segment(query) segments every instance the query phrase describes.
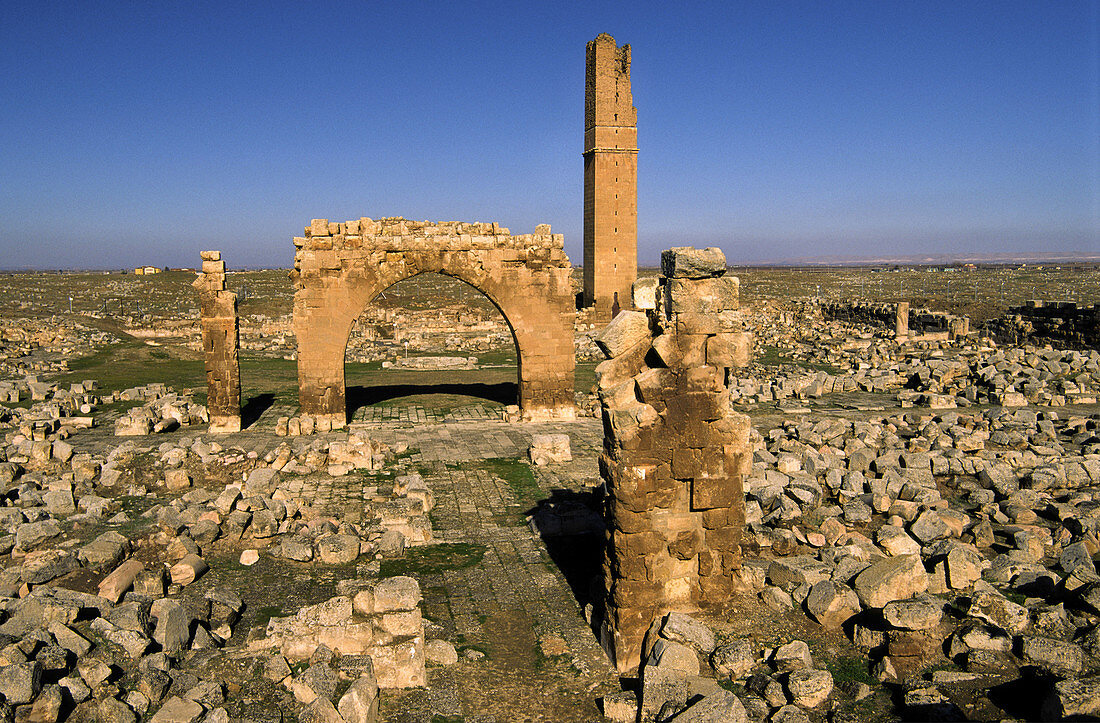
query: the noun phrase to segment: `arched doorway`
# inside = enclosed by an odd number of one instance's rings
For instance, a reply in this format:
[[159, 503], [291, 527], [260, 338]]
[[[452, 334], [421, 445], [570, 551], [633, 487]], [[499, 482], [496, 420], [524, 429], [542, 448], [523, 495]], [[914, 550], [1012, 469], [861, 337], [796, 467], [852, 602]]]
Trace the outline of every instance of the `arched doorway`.
[[465, 282], [443, 274], [425, 273], [408, 278], [386, 289], [372, 301], [354, 323], [345, 353], [345, 377], [348, 421], [364, 423], [501, 419], [504, 406], [519, 404], [518, 348], [512, 328], [489, 298]]
[[574, 417], [573, 392], [574, 355], [573, 330], [575, 311], [570, 277], [571, 265], [563, 250], [563, 237], [541, 224], [534, 234], [514, 235], [494, 223], [431, 223], [395, 218], [376, 220], [364, 218], [342, 223], [314, 220], [302, 238], [296, 238], [294, 324], [298, 345], [299, 396], [301, 413], [329, 420], [335, 428], [347, 424], [344, 353], [355, 320], [379, 293], [400, 281], [431, 271], [461, 280], [484, 294], [500, 311], [512, 331], [518, 353], [519, 405], [525, 421]]

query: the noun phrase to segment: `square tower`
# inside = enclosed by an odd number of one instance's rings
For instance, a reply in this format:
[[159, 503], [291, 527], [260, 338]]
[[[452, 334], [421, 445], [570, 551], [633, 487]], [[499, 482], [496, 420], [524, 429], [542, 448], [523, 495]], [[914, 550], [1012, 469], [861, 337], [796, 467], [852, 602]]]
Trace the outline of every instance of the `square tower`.
[[629, 44], [619, 48], [611, 35], [600, 34], [586, 46], [585, 121], [584, 150], [584, 272], [583, 305], [595, 307], [596, 320], [603, 322], [609, 321], [614, 307], [631, 308], [631, 287], [637, 276], [637, 141], [636, 110], [633, 106], [630, 79], [631, 50]]

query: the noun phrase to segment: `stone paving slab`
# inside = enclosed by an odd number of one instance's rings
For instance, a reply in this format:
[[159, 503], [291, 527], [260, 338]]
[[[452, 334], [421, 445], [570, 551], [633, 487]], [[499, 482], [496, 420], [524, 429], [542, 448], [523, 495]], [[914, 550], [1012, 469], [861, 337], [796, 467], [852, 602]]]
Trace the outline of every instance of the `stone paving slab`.
[[[536, 639], [554, 636], [565, 641], [572, 665], [592, 680], [614, 685], [618, 678], [586, 621], [566, 579], [551, 560], [543, 541], [516, 517], [521, 503], [508, 483], [477, 464], [486, 457], [523, 458], [534, 433], [554, 432], [570, 434], [574, 462], [533, 469], [541, 491], [548, 497], [553, 489], [584, 489], [597, 475], [596, 459], [602, 440], [602, 426], [597, 419], [583, 419], [572, 422], [547, 424], [511, 424], [502, 422], [426, 425], [402, 429], [388, 427], [372, 430], [372, 436], [386, 443], [406, 442], [413, 453], [408, 461], [424, 471], [436, 497], [434, 516], [436, 538], [450, 542], [467, 542], [485, 546], [485, 555], [478, 565], [424, 576], [421, 582], [425, 592], [424, 614], [431, 620], [439, 636], [477, 641], [483, 637], [484, 621], [490, 616], [517, 611], [533, 622]], [[461, 698], [452, 687], [461, 683], [444, 669], [432, 677], [430, 699], [433, 714], [464, 716], [467, 721], [478, 719], [479, 711], [455, 709]]]

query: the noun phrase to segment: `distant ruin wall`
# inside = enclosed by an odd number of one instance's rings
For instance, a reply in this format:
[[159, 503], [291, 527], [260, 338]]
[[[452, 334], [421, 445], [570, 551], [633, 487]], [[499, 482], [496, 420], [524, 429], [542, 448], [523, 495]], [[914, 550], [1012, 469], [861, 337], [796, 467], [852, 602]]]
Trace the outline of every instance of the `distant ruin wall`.
[[1050, 342], [1066, 347], [1100, 349], [1100, 304], [1081, 305], [1071, 302], [1032, 300], [1021, 306], [1010, 307], [1006, 315], [983, 324], [983, 331], [1001, 342], [1017, 344], [1028, 342]]
[[750, 418], [731, 411], [728, 384], [731, 369], [747, 365], [752, 336], [744, 331], [739, 311], [738, 278], [725, 275], [725, 257], [719, 249], [678, 248], [663, 252], [661, 279], [641, 279], [634, 284], [633, 303], [640, 311], [622, 311], [596, 339], [608, 359], [596, 367], [605, 436], [600, 465], [607, 492], [605, 514], [608, 530], [604, 567], [606, 595], [600, 640], [621, 672], [638, 667], [645, 632], [656, 617], [670, 611], [688, 612], [727, 600], [734, 587], [734, 575], [741, 562], [740, 540], [744, 521], [743, 477], [751, 471]]
[[575, 302], [571, 284], [571, 264], [563, 249], [563, 235], [551, 233], [549, 225], [538, 225], [534, 234], [512, 235], [495, 223], [417, 222], [401, 218], [362, 219], [338, 223], [316, 218], [294, 242], [297, 249], [292, 277], [295, 282], [294, 327], [298, 344], [299, 396], [301, 413], [325, 429], [346, 425], [345, 351], [354, 322], [378, 294], [394, 284], [422, 273], [435, 272], [462, 280], [484, 294], [502, 313], [516, 343], [519, 369], [519, 406], [524, 420], [572, 418], [575, 359], [573, 337]]
[[894, 330], [895, 336], [901, 338], [907, 337], [941, 335], [950, 340], [969, 334], [969, 318], [920, 308], [910, 308], [908, 302], [892, 303], [877, 303], [834, 301], [819, 301], [817, 307], [824, 320], [837, 320]]
[[192, 285], [198, 290], [202, 332], [202, 343], [208, 391], [207, 406], [209, 417], [209, 428], [212, 433], [225, 433], [241, 431], [241, 399], [239, 361], [239, 329], [236, 294], [226, 289], [225, 263], [218, 251], [206, 251], [201, 253], [202, 271]]

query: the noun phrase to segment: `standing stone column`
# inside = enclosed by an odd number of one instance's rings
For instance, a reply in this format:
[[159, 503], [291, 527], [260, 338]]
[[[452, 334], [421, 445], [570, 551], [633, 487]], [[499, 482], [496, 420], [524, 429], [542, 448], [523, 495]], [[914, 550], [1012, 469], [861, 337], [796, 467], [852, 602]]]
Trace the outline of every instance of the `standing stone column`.
[[609, 528], [603, 572], [607, 590], [600, 640], [621, 672], [638, 667], [644, 634], [655, 617], [670, 611], [688, 612], [726, 600], [734, 589], [734, 576], [741, 563], [740, 539], [744, 521], [743, 477], [751, 471], [750, 419], [731, 410], [728, 385], [732, 368], [747, 365], [752, 341], [739, 316], [739, 279], [726, 275], [726, 260], [720, 249], [673, 248], [662, 254], [662, 275], [656, 286], [646, 278], [635, 283], [633, 303], [639, 311], [622, 311], [595, 340], [609, 358], [596, 368], [605, 434], [600, 466], [607, 490], [605, 514]]
[[909, 302], [900, 302], [897, 304], [895, 324], [895, 337], [898, 339], [906, 339], [909, 335], [909, 310], [910, 306]]
[[241, 403], [239, 361], [239, 330], [236, 294], [226, 289], [225, 265], [219, 251], [205, 251], [201, 253], [202, 271], [193, 284], [199, 295], [204, 360], [208, 389], [209, 432], [214, 433], [227, 433], [241, 431]]

